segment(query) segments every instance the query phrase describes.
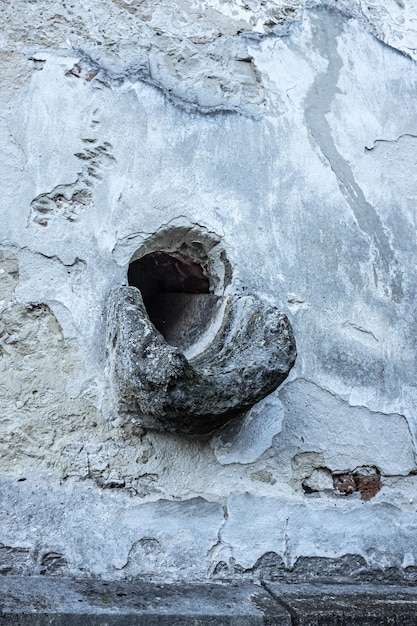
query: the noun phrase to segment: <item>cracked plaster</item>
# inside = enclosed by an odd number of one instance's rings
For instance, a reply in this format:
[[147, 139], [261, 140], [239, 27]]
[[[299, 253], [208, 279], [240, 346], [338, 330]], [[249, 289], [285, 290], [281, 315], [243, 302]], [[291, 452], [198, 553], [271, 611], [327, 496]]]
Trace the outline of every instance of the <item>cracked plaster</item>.
[[[1, 239], [3, 254], [0, 265], [1, 343], [0, 465], [3, 501], [0, 535], [0, 566], [15, 572], [65, 572], [109, 577], [143, 576], [201, 579], [221, 571], [226, 577], [251, 568], [270, 551], [290, 570], [300, 557], [338, 559], [352, 553], [368, 567], [415, 567], [415, 443], [417, 435], [415, 284], [416, 184], [412, 172], [417, 159], [415, 96], [417, 86], [415, 5], [407, 0], [332, 2], [123, 2], [16, 2], [2, 3], [0, 99]], [[151, 235], [169, 226], [188, 228], [198, 225], [220, 237], [232, 266], [236, 292], [258, 294], [288, 314], [297, 340], [298, 360], [286, 384], [240, 421], [209, 438], [191, 439], [124, 425], [109, 406], [105, 365], [104, 310], [109, 290], [126, 283], [129, 259]], [[307, 496], [301, 483], [315, 472], [351, 472], [364, 466], [379, 468], [383, 488], [368, 502], [324, 488]]]

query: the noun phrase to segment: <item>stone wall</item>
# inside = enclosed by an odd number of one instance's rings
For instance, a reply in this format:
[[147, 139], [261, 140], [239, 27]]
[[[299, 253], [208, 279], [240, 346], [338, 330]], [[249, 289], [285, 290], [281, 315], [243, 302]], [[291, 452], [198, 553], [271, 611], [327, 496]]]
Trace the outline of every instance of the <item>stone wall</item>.
[[[15, 0], [2, 3], [0, 69], [1, 124], [0, 398], [0, 573], [36, 573], [199, 580], [249, 576], [297, 580], [321, 577], [352, 579], [411, 580], [417, 579], [416, 422], [416, 287], [417, 111], [417, 11], [411, 0], [290, 0], [286, 1], [157, 0]], [[140, 418], [122, 416], [116, 403], [106, 344], [106, 307], [111, 291], [128, 284], [129, 262], [146, 243], [174, 232], [193, 242], [204, 236], [219, 242], [230, 264], [226, 293], [259, 298], [287, 315], [295, 335], [298, 357], [285, 383], [243, 415], [208, 435], [193, 436], [147, 429]]]

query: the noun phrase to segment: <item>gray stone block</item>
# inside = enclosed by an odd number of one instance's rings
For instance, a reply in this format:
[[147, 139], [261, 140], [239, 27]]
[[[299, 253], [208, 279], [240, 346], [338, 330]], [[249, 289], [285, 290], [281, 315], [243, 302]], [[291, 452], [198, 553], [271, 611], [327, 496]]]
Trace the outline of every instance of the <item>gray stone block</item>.
[[283, 585], [270, 583], [265, 586], [282, 605], [286, 607], [291, 615], [291, 623], [297, 626], [408, 626], [415, 626], [417, 622], [417, 596], [415, 588], [409, 587], [366, 585]]
[[286, 316], [275, 307], [254, 296], [233, 296], [227, 299], [223, 322], [214, 339], [201, 353], [188, 360], [179, 349], [168, 344], [149, 319], [140, 291], [134, 287], [122, 287], [110, 293], [107, 319], [108, 331], [109, 367], [124, 407], [119, 407], [119, 412], [125, 411], [139, 419], [139, 423], [149, 428], [194, 434], [206, 434], [247, 410], [277, 388], [287, 376], [294, 363], [296, 355], [295, 342], [291, 326]]
[[77, 580], [61, 578], [33, 577], [17, 577], [12, 576], [0, 578], [0, 626], [180, 626], [257, 626], [275, 624], [282, 626], [291, 626], [290, 614], [261, 587], [250, 583], [240, 584], [154, 584], [147, 582], [110, 582], [94, 580]]
[[5, 576], [0, 579], [0, 626], [212, 626], [379, 626], [383, 625], [402, 626], [415, 626], [417, 622], [417, 595], [414, 587], [382, 585], [284, 584], [267, 583], [262, 586], [248, 582], [242, 583], [184, 583], [166, 584], [141, 581], [108, 581], [93, 579], [74, 579], [38, 576], [30, 577]]

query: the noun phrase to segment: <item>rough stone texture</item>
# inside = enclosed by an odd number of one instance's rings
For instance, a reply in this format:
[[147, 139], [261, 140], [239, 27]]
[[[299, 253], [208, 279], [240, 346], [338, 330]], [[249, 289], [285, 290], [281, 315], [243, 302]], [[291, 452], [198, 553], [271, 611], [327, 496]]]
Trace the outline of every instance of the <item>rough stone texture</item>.
[[380, 626], [386, 624], [397, 626], [414, 626], [417, 622], [415, 589], [403, 586], [373, 585], [322, 585], [318, 584], [284, 585], [273, 583], [258, 585], [245, 583], [209, 584], [158, 584], [141, 581], [106, 582], [95, 580], [75, 580], [67, 578], [23, 577], [10, 576], [0, 579], [1, 623], [7, 626], [75, 626], [81, 623], [86, 626], [156, 626], [160, 624], [170, 626], [262, 626], [319, 625]]
[[345, 625], [354, 626], [358, 625], [377, 626], [384, 624], [396, 626], [413, 626], [417, 623], [416, 604], [416, 599], [411, 589], [370, 586], [366, 587], [354, 585], [349, 587], [301, 585], [292, 587], [273, 584], [269, 584], [265, 587], [272, 593], [275, 598], [279, 599], [291, 614], [292, 624], [299, 626], [334, 626]]
[[218, 584], [202, 585], [178, 584], [164, 585], [152, 584], [141, 581], [109, 583], [95, 580], [86, 581], [67, 579], [48, 579], [44, 577], [11, 577], [0, 580], [0, 604], [2, 611], [0, 618], [2, 624], [15, 626], [36, 625], [75, 626], [81, 623], [86, 626], [156, 626], [160, 624], [167, 626], [256, 626], [266, 625], [291, 626], [290, 613], [266, 591], [262, 587], [251, 584]]
[[116, 395], [120, 397], [123, 406], [118, 411], [130, 413], [138, 423], [149, 428], [194, 434], [206, 434], [245, 411], [272, 392], [283, 382], [294, 363], [296, 354], [294, 337], [288, 319], [276, 309], [251, 296], [229, 297], [224, 306], [224, 317], [213, 339], [194, 357], [187, 359], [181, 350], [168, 344], [150, 321], [139, 290], [134, 287], [123, 287], [111, 293], [107, 312], [108, 348], [110, 355], [110, 376], [115, 379]]
[[[111, 0], [86, 1], [1, 2], [0, 100], [1, 230], [0, 304], [1, 317], [0, 458], [1, 486], [0, 563], [5, 572], [117, 577], [152, 575], [163, 579], [243, 576], [294, 577], [323, 570], [333, 576], [415, 581], [417, 391], [416, 387], [416, 176], [416, 6], [411, 0], [222, 2], [216, 0], [167, 2]], [[120, 415], [114, 405], [106, 357], [105, 310], [111, 291], [126, 286], [129, 262], [147, 241], [170, 229], [202, 229], [218, 237], [232, 268], [231, 294], [257, 297], [286, 314], [293, 328], [299, 357], [286, 382], [239, 422], [210, 438], [151, 432]], [[358, 476], [380, 480], [370, 499], [362, 499]]]

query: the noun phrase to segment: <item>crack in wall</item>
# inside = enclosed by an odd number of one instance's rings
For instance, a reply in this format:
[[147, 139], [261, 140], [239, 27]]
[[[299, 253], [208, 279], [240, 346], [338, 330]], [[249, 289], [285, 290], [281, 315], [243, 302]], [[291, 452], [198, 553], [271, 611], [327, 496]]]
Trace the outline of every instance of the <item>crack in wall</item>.
[[360, 326], [352, 322], [347, 321], [343, 323], [342, 327], [352, 328], [352, 329], [370, 337], [377, 343], [379, 343], [379, 341], [372, 331], [371, 331]]
[[273, 599], [275, 601], [289, 614], [291, 622], [291, 626], [299, 626], [300, 623], [298, 618], [297, 611], [287, 602], [280, 596], [275, 593], [270, 587], [268, 583], [262, 580], [261, 585], [264, 589]]
[[358, 405], [350, 403], [347, 398], [328, 388], [321, 385], [313, 380], [308, 378], [304, 376], [299, 376], [295, 379], [285, 383], [285, 387], [290, 386], [299, 381], [304, 381], [314, 386], [321, 391], [328, 393], [335, 398], [340, 401], [347, 404], [348, 407], [354, 408], [363, 409], [374, 415], [380, 414], [388, 417], [393, 416], [399, 417], [407, 420], [407, 416], [397, 412], [385, 412], [382, 410], [374, 410], [364, 405]]
[[393, 139], [375, 139], [371, 146], [365, 146], [365, 150], [366, 152], [370, 152], [377, 148], [379, 144], [383, 144], [388, 143], [386, 144], [396, 143], [400, 141], [401, 139], [406, 138], [417, 139], [417, 135], [416, 135], [409, 133], [404, 133]]
[[[217, 539], [216, 541], [208, 551], [207, 553], [208, 565], [208, 576], [210, 577], [215, 576], [218, 572], [219, 567], [219, 563], [224, 563], [223, 561], [219, 561], [218, 559], [221, 555], [222, 549], [223, 551], [225, 547], [230, 549], [230, 544], [224, 542], [221, 537], [222, 531], [225, 526], [229, 518], [228, 511], [226, 503], [223, 507], [223, 521], [218, 530]], [[225, 563], [225, 569], [228, 571], [228, 568]]]

